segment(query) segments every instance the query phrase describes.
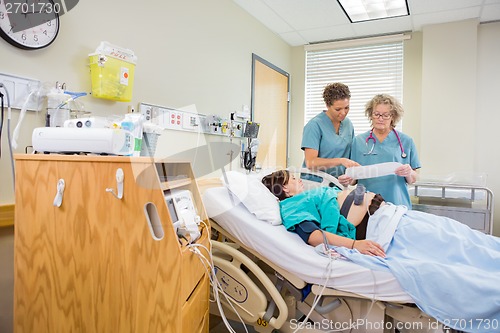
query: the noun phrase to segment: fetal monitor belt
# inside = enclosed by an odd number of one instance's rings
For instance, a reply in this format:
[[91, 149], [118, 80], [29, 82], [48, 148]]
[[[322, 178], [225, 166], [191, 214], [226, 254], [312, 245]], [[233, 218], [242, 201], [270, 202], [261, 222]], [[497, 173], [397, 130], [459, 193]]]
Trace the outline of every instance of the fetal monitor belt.
[[359, 206], [360, 205], [362, 204], [364, 200], [364, 196], [366, 192], [366, 188], [362, 184], [358, 184], [354, 191], [354, 204]]
[[364, 194], [366, 193], [366, 189], [363, 184], [358, 184], [356, 188], [347, 195], [342, 205], [340, 212], [346, 219], [348, 214], [348, 213], [353, 202], [355, 203], [353, 204], [358, 205], [358, 206], [362, 204], [364, 199]]

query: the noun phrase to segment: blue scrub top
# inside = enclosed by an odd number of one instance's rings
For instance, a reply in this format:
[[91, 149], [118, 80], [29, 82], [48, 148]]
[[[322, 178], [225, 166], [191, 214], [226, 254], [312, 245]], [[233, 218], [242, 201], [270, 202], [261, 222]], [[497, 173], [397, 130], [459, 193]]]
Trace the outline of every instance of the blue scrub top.
[[[351, 150], [351, 144], [354, 137], [354, 128], [350, 119], [346, 118], [340, 123], [339, 134], [336, 133], [332, 122], [325, 112], [327, 111], [323, 111], [310, 120], [304, 127], [301, 148], [303, 150], [310, 148], [318, 151], [318, 157], [323, 158], [349, 158]], [[327, 169], [326, 172], [336, 177], [337, 177], [345, 173], [345, 167], [341, 165], [339, 166]], [[305, 167], [305, 160], [302, 166]]]
[[[370, 140], [367, 147], [366, 140], [370, 136], [370, 131], [367, 132], [357, 135], [354, 140], [351, 150], [351, 159], [357, 162], [361, 165], [369, 165], [387, 162], [398, 162], [402, 164], [409, 164], [413, 169], [417, 169], [421, 167], [416, 148], [412, 138], [405, 134], [398, 131], [404, 150], [407, 155], [406, 159], [401, 157], [401, 149], [394, 131], [390, 132], [383, 142], [379, 142], [375, 135], [373, 135], [376, 141], [373, 154], [367, 155], [372, 146], [374, 140]], [[365, 179], [360, 179], [358, 183], [363, 184], [368, 191], [381, 194], [385, 200], [397, 205], [404, 205], [411, 209], [412, 207], [405, 177], [401, 177], [396, 175], [387, 175], [387, 176]]]

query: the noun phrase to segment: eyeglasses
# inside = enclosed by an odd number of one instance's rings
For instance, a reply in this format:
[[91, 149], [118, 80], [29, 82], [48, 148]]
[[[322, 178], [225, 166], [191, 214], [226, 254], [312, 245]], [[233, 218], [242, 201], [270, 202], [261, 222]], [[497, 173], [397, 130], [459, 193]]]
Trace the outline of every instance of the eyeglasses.
[[389, 119], [393, 116], [392, 115], [391, 113], [386, 113], [382, 114], [378, 113], [373, 113], [372, 116], [374, 118], [381, 118], [385, 120]]

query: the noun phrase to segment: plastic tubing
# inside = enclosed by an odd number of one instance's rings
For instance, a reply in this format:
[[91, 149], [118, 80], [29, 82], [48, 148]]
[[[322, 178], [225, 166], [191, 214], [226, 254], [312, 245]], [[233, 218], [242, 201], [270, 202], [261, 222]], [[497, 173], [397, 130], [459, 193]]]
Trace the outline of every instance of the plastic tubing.
[[58, 109], [59, 109], [73, 100], [75, 100], [80, 97], [88, 95], [87, 94], [86, 92], [82, 92], [78, 93], [68, 91], [64, 91], [64, 94], [66, 94], [70, 96], [72, 96], [65, 101], [60, 104], [55, 108]]
[[7, 120], [7, 135], [9, 150], [12, 178], [14, 192], [15, 190], [15, 169], [13, 155], [13, 149], [10, 135], [11, 115], [11, 106], [9, 93], [6, 87], [2, 84], [0, 84], [0, 88], [4, 88], [3, 89], [7, 98], [8, 113]]
[[20, 128], [25, 116], [29, 102], [31, 97], [36, 91], [31, 91], [25, 101], [21, 109], [20, 114], [17, 125], [16, 126], [13, 133], [12, 138], [12, 142], [11, 144], [12, 148], [16, 149], [18, 145], [17, 141], [19, 136]]

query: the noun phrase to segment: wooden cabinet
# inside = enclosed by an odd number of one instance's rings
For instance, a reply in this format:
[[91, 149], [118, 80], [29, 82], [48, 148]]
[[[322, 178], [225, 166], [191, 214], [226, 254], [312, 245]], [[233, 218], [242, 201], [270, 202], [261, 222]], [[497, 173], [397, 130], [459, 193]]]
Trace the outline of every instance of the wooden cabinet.
[[[144, 157], [131, 158], [124, 157], [47, 155], [16, 155], [16, 166], [14, 326], [15, 332], [208, 332], [208, 314], [209, 284], [206, 269], [185, 240], [179, 240], [173, 227], [171, 213], [164, 196], [174, 189], [189, 190], [192, 194], [197, 212], [201, 219], [200, 227], [201, 237], [195, 242], [209, 249], [209, 223], [191, 167], [188, 162], [157, 161]], [[116, 180], [122, 175], [123, 194], [120, 199], [120, 182]]]

